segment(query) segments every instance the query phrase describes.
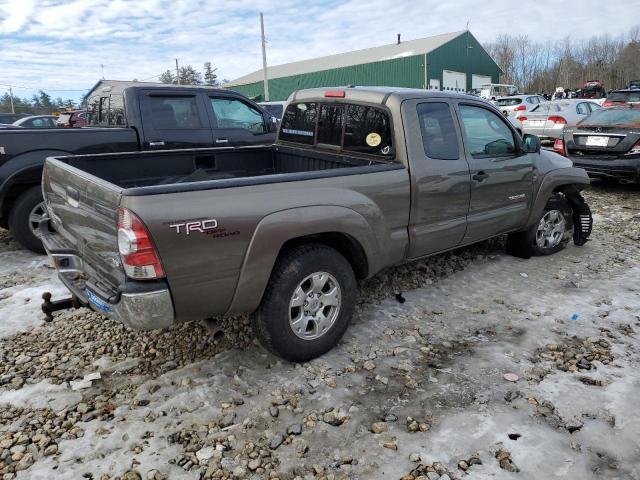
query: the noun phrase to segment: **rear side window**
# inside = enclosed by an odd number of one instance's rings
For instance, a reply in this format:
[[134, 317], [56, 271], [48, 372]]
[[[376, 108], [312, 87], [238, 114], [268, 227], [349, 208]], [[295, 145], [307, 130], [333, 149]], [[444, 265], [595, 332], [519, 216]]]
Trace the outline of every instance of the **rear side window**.
[[417, 106], [418, 117], [422, 136], [424, 151], [428, 158], [446, 160], [457, 160], [459, 157], [459, 147], [452, 115], [448, 104], [443, 102], [435, 102], [431, 103], [422, 103]]
[[387, 113], [383, 110], [375, 107], [356, 105], [347, 105], [343, 146], [344, 150], [363, 153], [388, 155], [391, 151], [392, 143], [391, 125]]
[[[108, 122], [110, 126], [125, 126], [125, 120], [124, 100], [122, 95], [114, 94], [110, 96], [110, 103], [108, 117]], [[79, 118], [82, 114], [78, 114]]]
[[151, 122], [154, 128], [159, 130], [178, 129], [193, 129], [202, 127], [199, 116], [197, 105], [197, 101], [195, 96], [149, 96], [148, 100], [151, 112]]
[[238, 99], [232, 98], [210, 98], [215, 117], [216, 117], [218, 128], [233, 129], [233, 128], [246, 130], [252, 133], [257, 134], [264, 133], [266, 129], [263, 116], [261, 112]]
[[627, 102], [629, 94], [625, 92], [612, 92], [607, 98], [607, 100], [614, 102]]
[[315, 143], [315, 133], [318, 105], [315, 103], [299, 103], [288, 106], [282, 119], [279, 137], [282, 140], [312, 145]]
[[588, 115], [590, 112], [589, 108], [587, 103], [583, 102], [577, 105], [576, 110], [577, 113], [583, 115]]
[[521, 98], [505, 98], [503, 99], [498, 99], [495, 103], [499, 106], [514, 106], [519, 104], [523, 102]]

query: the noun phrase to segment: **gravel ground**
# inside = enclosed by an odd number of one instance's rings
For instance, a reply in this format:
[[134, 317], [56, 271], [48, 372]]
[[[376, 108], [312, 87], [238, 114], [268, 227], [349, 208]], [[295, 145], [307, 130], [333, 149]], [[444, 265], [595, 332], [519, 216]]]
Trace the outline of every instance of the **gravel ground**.
[[[571, 247], [551, 257], [523, 260], [505, 256], [501, 239], [383, 271], [363, 285], [355, 320], [337, 349], [305, 365], [284, 363], [255, 344], [247, 318], [224, 320], [225, 336], [213, 338], [200, 323], [189, 323], [167, 331], [135, 333], [86, 309], [59, 313], [53, 322], [44, 324], [38, 311], [42, 291], [64, 292], [45, 258], [20, 250], [7, 232], [0, 229], [0, 479], [96, 479], [307, 478], [498, 479], [503, 478], [640, 479], [640, 421], [635, 413], [640, 386], [638, 331], [640, 327], [640, 190], [628, 188], [596, 186], [585, 194], [597, 218], [592, 240], [583, 248]], [[98, 373], [100, 378], [76, 390], [85, 375]]]

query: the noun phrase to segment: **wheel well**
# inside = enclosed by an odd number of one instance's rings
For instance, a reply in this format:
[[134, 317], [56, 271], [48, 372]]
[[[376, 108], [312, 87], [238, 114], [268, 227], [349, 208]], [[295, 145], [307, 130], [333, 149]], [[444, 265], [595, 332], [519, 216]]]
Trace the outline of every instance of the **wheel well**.
[[368, 274], [368, 262], [364, 250], [358, 241], [351, 236], [341, 232], [327, 232], [325, 233], [315, 234], [296, 238], [288, 240], [281, 248], [278, 255], [279, 257], [284, 253], [292, 248], [302, 245], [313, 243], [326, 245], [340, 252], [351, 265], [357, 278], [362, 279], [366, 278]]
[[10, 212], [17, 198], [26, 190], [41, 183], [42, 171], [41, 165], [39, 168], [33, 168], [22, 172], [11, 179], [11, 183], [8, 189], [2, 198], [0, 217], [0, 224], [6, 224]]

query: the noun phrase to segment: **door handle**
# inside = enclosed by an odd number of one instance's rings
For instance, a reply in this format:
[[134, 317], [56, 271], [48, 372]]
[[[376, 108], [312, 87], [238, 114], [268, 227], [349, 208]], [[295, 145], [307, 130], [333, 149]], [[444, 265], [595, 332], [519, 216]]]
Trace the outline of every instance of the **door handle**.
[[218, 138], [220, 139], [216, 139], [215, 142], [217, 144], [225, 144], [229, 143], [229, 140], [226, 138]]
[[156, 140], [158, 141], [149, 141], [149, 146], [152, 147], [165, 146], [165, 142], [161, 140]]
[[476, 182], [481, 182], [489, 177], [489, 175], [483, 171], [479, 171], [479, 172], [472, 176], [472, 179], [478, 181]]

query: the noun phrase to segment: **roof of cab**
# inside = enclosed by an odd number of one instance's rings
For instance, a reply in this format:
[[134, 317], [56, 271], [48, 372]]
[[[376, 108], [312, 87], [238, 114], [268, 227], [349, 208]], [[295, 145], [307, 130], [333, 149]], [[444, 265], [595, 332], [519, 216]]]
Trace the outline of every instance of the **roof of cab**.
[[[289, 102], [314, 100], [319, 101], [356, 101], [385, 104], [391, 98], [400, 101], [408, 99], [421, 98], [446, 98], [469, 99], [479, 99], [479, 97], [466, 94], [443, 91], [397, 87], [359, 86], [351, 86], [343, 87], [327, 87], [299, 90], [292, 93], [288, 100]], [[344, 97], [325, 97], [325, 93], [329, 91], [345, 91]]]

